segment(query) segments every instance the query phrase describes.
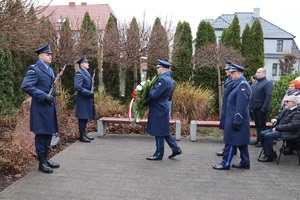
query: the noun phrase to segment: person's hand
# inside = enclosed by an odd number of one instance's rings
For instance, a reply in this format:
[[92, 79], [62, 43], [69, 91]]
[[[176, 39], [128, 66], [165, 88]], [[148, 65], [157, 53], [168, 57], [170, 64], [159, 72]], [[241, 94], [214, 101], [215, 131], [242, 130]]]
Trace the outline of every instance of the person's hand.
[[233, 124], [232, 126], [233, 130], [238, 131], [240, 130], [240, 125], [236, 124]]
[[264, 114], [265, 114], [265, 110], [261, 109], [261, 113]]
[[92, 97], [94, 97], [94, 92], [90, 92], [89, 96]]
[[277, 123], [277, 119], [271, 119], [271, 123], [274, 124], [276, 124]]
[[47, 94], [45, 98], [45, 102], [46, 101], [50, 103], [52, 103], [54, 101], [54, 97], [52, 95], [48, 94]]
[[276, 131], [275, 126], [273, 129], [272, 127], [272, 132], [275, 132]]

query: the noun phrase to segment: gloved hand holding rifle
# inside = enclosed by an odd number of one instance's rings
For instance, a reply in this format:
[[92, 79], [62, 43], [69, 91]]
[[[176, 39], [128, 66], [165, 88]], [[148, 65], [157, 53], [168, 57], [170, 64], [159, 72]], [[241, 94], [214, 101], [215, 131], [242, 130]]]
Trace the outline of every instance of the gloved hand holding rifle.
[[58, 83], [60, 78], [63, 74], [66, 67], [66, 63], [61, 70], [59, 74], [58, 73], [53, 83], [52, 84], [51, 88], [45, 99], [47, 101], [52, 105], [53, 105], [54, 97], [62, 95], [60, 94], [61, 93], [56, 91], [56, 86]]

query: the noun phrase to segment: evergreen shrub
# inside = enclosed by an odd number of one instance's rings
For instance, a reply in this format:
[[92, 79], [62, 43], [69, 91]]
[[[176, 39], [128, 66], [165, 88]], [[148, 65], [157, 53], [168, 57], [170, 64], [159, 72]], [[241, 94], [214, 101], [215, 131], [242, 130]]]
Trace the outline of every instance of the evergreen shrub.
[[281, 77], [281, 79], [274, 84], [274, 85], [270, 107], [269, 117], [270, 119], [276, 116], [281, 106], [281, 102], [288, 88], [289, 82], [300, 76], [299, 72], [294, 74], [290, 74], [286, 76]]

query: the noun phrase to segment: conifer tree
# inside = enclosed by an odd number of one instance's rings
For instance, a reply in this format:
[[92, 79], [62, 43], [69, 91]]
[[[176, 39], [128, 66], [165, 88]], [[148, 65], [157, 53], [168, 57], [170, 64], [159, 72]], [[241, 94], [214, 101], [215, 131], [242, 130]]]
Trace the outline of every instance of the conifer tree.
[[59, 44], [58, 45], [58, 62], [59, 67], [61, 67], [65, 64], [67, 64], [64, 75], [61, 79], [61, 82], [64, 88], [68, 93], [70, 96], [70, 98], [68, 102], [68, 107], [69, 109], [73, 109], [75, 105], [75, 99], [74, 78], [75, 72], [74, 63], [75, 59], [77, 59], [74, 55], [74, 45], [75, 41], [74, 41], [68, 18], [62, 24], [60, 32]]
[[[242, 40], [241, 53], [245, 60], [243, 64], [243, 65], [246, 69], [248, 68], [250, 62], [251, 54], [251, 36], [251, 32], [250, 27], [247, 23], [246, 25], [242, 35]], [[244, 77], [245, 75], [246, 79], [249, 79], [250, 77], [251, 76], [255, 74], [250, 74], [249, 75], [248, 70], [246, 70], [246, 73], [244, 73]]]
[[72, 32], [69, 21], [67, 18], [62, 24], [60, 31], [60, 35], [58, 47], [58, 61], [59, 65], [68, 64], [68, 63], [73, 64], [74, 60], [76, 59], [74, 56], [74, 46], [75, 42], [73, 38]]
[[86, 55], [88, 59], [89, 63], [89, 71], [91, 75], [92, 75], [95, 70], [95, 81], [94, 79], [95, 89], [97, 90], [99, 86], [99, 54], [98, 49], [99, 51], [98, 43], [99, 39], [97, 29], [95, 23], [91, 18], [88, 12], [86, 12], [83, 19], [80, 31], [79, 51], [80, 53], [79, 57]]
[[233, 47], [236, 51], [241, 52], [241, 46], [240, 29], [239, 20], [237, 16], [238, 15], [235, 15], [232, 22], [231, 23], [228, 28], [226, 32], [226, 34], [224, 39], [223, 44], [228, 47]]
[[256, 19], [252, 25], [251, 28], [251, 49], [249, 65], [247, 69], [247, 73], [250, 75], [254, 75], [256, 72], [258, 68], [263, 68], [264, 66], [264, 40], [262, 27], [260, 22], [259, 19]]
[[[194, 75], [193, 77], [194, 85], [198, 86], [203, 85], [205, 85], [216, 90], [217, 93], [218, 86], [217, 81], [218, 83], [218, 77], [216, 72], [216, 68], [213, 66], [201, 66], [203, 67], [194, 69]], [[205, 47], [207, 45], [212, 44], [216, 44], [216, 38], [215, 31], [211, 24], [210, 23], [205, 21], [206, 20], [202, 20], [198, 26], [198, 30], [196, 36], [195, 42], [196, 40], [195, 49], [196, 52], [200, 51], [201, 47]]]
[[205, 45], [209, 43], [208, 41], [208, 37], [207, 24], [205, 20], [202, 20], [199, 25], [197, 30], [195, 42], [195, 50], [197, 51], [200, 47]]
[[225, 42], [226, 34], [228, 29], [223, 29], [220, 40], [220, 42], [224, 44], [225, 46]]
[[294, 74], [289, 74], [285, 76], [282, 76], [279, 81], [277, 81], [274, 85], [273, 91], [272, 93], [272, 97], [270, 105], [270, 109], [269, 116], [272, 117], [277, 116], [279, 110], [281, 106], [282, 100], [284, 97], [289, 85], [290, 81], [291, 81], [300, 76], [299, 72]]
[[120, 99], [120, 69], [119, 64], [115, 61], [118, 61], [120, 56], [119, 43], [118, 37], [119, 39], [119, 37], [117, 25], [114, 20], [111, 16], [108, 21], [105, 29], [105, 33], [103, 39], [103, 82], [105, 87], [106, 93], [111, 95], [112, 96], [117, 99]]
[[192, 76], [192, 37], [191, 30], [190, 26], [188, 22], [179, 22], [177, 25], [175, 34], [174, 39], [173, 49], [172, 60], [172, 75], [175, 81], [183, 82], [190, 81]]
[[10, 114], [10, 113], [14, 108], [14, 82], [12, 60], [12, 55], [10, 51], [6, 49], [0, 49], [0, 100], [0, 108], [1, 112], [0, 114]]
[[125, 86], [125, 99], [124, 97], [125, 102], [126, 102], [130, 101], [132, 93], [136, 86], [140, 81], [140, 69], [139, 65], [140, 59], [140, 53], [141, 47], [140, 43], [139, 30], [138, 24], [136, 20], [136, 18], [133, 18], [127, 31], [127, 39], [125, 47], [125, 57], [129, 62], [126, 63], [130, 66], [126, 66], [125, 71], [126, 69]]
[[157, 75], [156, 69], [155, 68], [157, 64], [157, 60], [159, 59], [163, 59], [164, 60], [169, 61], [169, 42], [167, 33], [166, 29], [162, 26], [160, 18], [156, 18], [154, 24], [152, 28], [151, 34], [148, 45], [148, 62], [147, 77], [151, 78]]
[[207, 41], [208, 39], [208, 44], [215, 44], [217, 43], [216, 39], [215, 30], [213, 26], [212, 26], [210, 22], [207, 22], [207, 27], [208, 37]]

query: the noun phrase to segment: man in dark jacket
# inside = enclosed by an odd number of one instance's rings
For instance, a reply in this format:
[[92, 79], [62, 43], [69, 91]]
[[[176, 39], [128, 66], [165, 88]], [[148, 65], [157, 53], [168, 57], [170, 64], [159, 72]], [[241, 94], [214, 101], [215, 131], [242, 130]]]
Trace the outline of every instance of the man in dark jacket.
[[79, 140], [82, 142], [91, 142], [94, 138], [87, 135], [86, 129], [87, 125], [88, 119], [94, 119], [95, 115], [94, 108], [94, 91], [91, 91], [92, 85], [92, 78], [89, 72], [88, 73], [89, 65], [88, 61], [85, 55], [76, 62], [79, 66], [78, 70], [75, 75], [74, 78], [74, 85], [76, 92], [77, 90], [76, 101], [76, 116], [78, 119], [78, 125], [80, 136]]
[[266, 127], [266, 123], [268, 115], [269, 108], [272, 96], [273, 86], [273, 85], [270, 81], [266, 79], [266, 70], [263, 68], [259, 68], [256, 73], [256, 76], [257, 80], [253, 83], [251, 96], [250, 99], [249, 107], [253, 115], [256, 128], [257, 136], [256, 141], [250, 142], [251, 145], [255, 145], [255, 147], [260, 147], [262, 146], [260, 142], [260, 135], [261, 131], [263, 131], [267, 129]]
[[48, 44], [34, 51], [38, 56], [38, 60], [36, 64], [30, 66], [27, 70], [26, 75], [22, 83], [22, 90], [28, 94], [32, 97], [30, 111], [30, 129], [35, 135], [35, 145], [36, 153], [38, 157], [39, 161], [39, 170], [45, 173], [52, 173], [54, 168], [59, 168], [60, 165], [50, 160], [49, 155], [51, 144], [52, 135], [58, 132], [58, 128], [55, 96], [58, 96], [60, 93], [56, 92], [52, 95], [48, 94], [55, 79], [53, 71], [49, 65], [52, 61], [52, 56], [53, 52]]
[[171, 64], [167, 62], [162, 60], [158, 60], [158, 64], [156, 67], [159, 78], [153, 86], [148, 93], [149, 101], [149, 110], [147, 128], [147, 133], [155, 137], [156, 143], [156, 150], [153, 155], [146, 158], [148, 160], [162, 160], [164, 153], [164, 139], [172, 149], [172, 153], [168, 158], [172, 158], [182, 153], [182, 151], [171, 134], [170, 132], [169, 117], [169, 113], [168, 100], [172, 92], [173, 88], [173, 82], [169, 70]]
[[266, 130], [261, 132], [261, 141], [264, 148], [264, 156], [259, 158], [258, 157], [258, 161], [263, 162], [272, 162], [274, 159], [273, 140], [277, 140], [279, 138], [283, 138], [287, 135], [292, 135], [296, 134], [300, 135], [300, 108], [298, 105], [297, 107], [298, 100], [296, 96], [294, 95], [290, 95], [292, 96], [287, 96], [284, 100], [285, 105], [285, 109], [284, 109], [280, 112], [278, 116], [271, 120], [272, 123], [275, 123], [275, 126], [271, 129], [273, 130]]

